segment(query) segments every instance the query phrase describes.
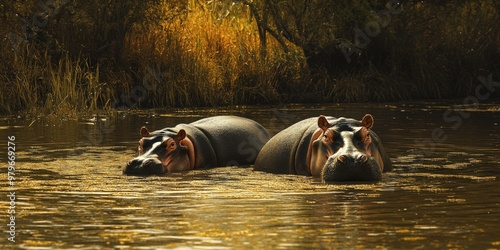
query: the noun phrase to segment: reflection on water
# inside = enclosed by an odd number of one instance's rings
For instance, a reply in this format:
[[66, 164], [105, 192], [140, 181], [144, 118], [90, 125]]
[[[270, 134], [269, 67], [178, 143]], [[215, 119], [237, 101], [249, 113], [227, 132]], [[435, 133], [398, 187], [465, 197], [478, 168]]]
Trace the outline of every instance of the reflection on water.
[[[500, 195], [498, 187], [500, 139], [499, 128], [500, 114], [494, 105], [484, 105], [470, 112], [471, 116], [456, 129], [442, 119], [447, 106], [423, 104], [394, 105], [362, 105], [292, 106], [276, 109], [257, 107], [236, 108], [232, 110], [199, 110], [184, 112], [126, 115], [111, 119], [84, 119], [80, 121], [39, 119], [34, 122], [16, 118], [0, 119], [0, 136], [16, 135], [18, 157], [16, 175], [16, 246], [27, 249], [62, 248], [179, 248], [241, 249], [354, 248], [368, 249], [381, 248], [459, 248], [500, 249]], [[235, 114], [255, 119], [275, 133], [298, 120], [321, 114], [361, 118], [366, 112], [375, 116], [375, 127], [394, 162], [395, 171], [386, 174], [380, 183], [327, 184], [310, 177], [253, 172], [250, 168], [229, 167], [160, 176], [140, 177], [121, 175], [121, 167], [134, 156], [140, 126], [145, 124], [153, 130], [217, 114]], [[447, 139], [431, 145], [420, 142], [432, 142], [432, 130], [441, 128]], [[0, 211], [8, 211], [8, 201], [5, 197], [0, 202]], [[5, 227], [2, 245], [11, 245]], [[6, 175], [2, 174], [0, 181], [6, 183]]]

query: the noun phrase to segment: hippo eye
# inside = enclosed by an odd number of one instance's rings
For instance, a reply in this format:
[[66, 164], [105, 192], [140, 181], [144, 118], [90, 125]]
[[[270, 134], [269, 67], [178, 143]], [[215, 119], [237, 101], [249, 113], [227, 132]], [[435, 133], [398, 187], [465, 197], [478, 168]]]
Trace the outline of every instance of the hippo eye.
[[363, 140], [365, 144], [370, 144], [371, 142], [371, 136], [369, 132], [367, 132], [367, 134], [365, 136], [364, 140]]
[[164, 140], [163, 143], [163, 147], [167, 149], [175, 149], [176, 144], [175, 143], [173, 139], [166, 139], [168, 140]]
[[333, 131], [328, 130], [323, 134], [323, 138], [324, 142], [329, 143], [333, 142], [336, 132], [335, 134]]

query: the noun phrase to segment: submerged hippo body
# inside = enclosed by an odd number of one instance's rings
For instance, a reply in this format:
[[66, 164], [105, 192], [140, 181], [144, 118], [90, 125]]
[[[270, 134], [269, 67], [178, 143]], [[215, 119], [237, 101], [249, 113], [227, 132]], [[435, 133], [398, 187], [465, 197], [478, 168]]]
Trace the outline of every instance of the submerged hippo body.
[[277, 134], [266, 143], [257, 157], [254, 168], [255, 170], [282, 174], [290, 174], [309, 175], [321, 177], [325, 181], [377, 181], [381, 179], [381, 173], [392, 170], [391, 162], [385, 151], [379, 138], [371, 129], [373, 125], [373, 117], [366, 114], [361, 121], [342, 117], [338, 118], [321, 116], [317, 118], [311, 118], [300, 121]]
[[234, 165], [249, 165], [254, 163], [257, 155], [262, 147], [270, 138], [267, 130], [255, 121], [245, 118], [233, 116], [216, 116], [199, 120], [189, 124], [180, 124], [174, 127], [150, 132], [143, 126], [140, 131], [142, 138], [139, 142], [139, 156], [130, 161], [123, 170], [124, 174], [160, 174], [205, 168]]

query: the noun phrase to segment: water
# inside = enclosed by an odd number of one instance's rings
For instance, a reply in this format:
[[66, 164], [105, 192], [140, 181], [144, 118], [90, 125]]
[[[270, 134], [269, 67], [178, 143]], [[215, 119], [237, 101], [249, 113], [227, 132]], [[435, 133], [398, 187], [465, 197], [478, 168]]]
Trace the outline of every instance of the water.
[[[150, 111], [113, 118], [68, 120], [57, 118], [30, 119], [10, 117], [0, 118], [0, 128], [2, 173], [0, 177], [3, 193], [0, 203], [2, 214], [2, 245], [25, 249], [72, 248], [89, 249], [103, 248], [130, 249], [192, 248], [197, 249], [373, 249], [378, 248], [401, 249], [500, 249], [500, 193], [499, 189], [500, 115], [499, 104], [480, 105], [472, 109], [463, 107], [443, 116], [451, 106], [435, 103], [396, 104], [291, 105], [284, 107], [238, 107], [228, 110], [199, 109], [174, 112]], [[257, 120], [274, 133], [299, 120], [320, 114], [361, 118], [367, 112], [375, 117], [374, 129], [380, 136], [394, 163], [394, 172], [384, 174], [380, 183], [330, 184], [311, 177], [254, 172], [249, 168], [229, 167], [160, 176], [141, 177], [121, 175], [121, 167], [134, 156], [141, 126], [145, 124], [151, 129], [158, 129], [182, 122], [190, 122], [206, 116], [229, 114], [245, 116]], [[7, 179], [7, 136], [14, 135], [17, 155], [14, 186], [9, 186]], [[15, 243], [9, 242], [9, 198], [5, 195], [15, 191]]]

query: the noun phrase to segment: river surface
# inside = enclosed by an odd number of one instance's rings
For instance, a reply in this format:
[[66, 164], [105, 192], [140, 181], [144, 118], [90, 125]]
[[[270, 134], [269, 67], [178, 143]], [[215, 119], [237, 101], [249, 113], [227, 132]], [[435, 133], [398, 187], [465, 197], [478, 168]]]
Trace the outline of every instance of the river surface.
[[[197, 109], [170, 111], [151, 110], [132, 114], [119, 113], [113, 117], [66, 119], [47, 116], [33, 119], [22, 117], [0, 117], [0, 149], [2, 194], [0, 199], [2, 247], [29, 249], [173, 249], [459, 249], [500, 249], [500, 104], [481, 104], [474, 107], [452, 106], [453, 102], [415, 103], [316, 105], [291, 105], [275, 107], [235, 107], [228, 109]], [[376, 183], [328, 183], [306, 176], [278, 175], [254, 171], [250, 168], [228, 167], [159, 176], [140, 177], [122, 175], [122, 166], [135, 155], [141, 125], [154, 130], [215, 115], [238, 115], [254, 119], [264, 125], [273, 134], [301, 119], [321, 115], [342, 116], [361, 119], [366, 112], [375, 117], [374, 130], [380, 136], [394, 164], [394, 171], [383, 175], [383, 181]], [[8, 183], [8, 144], [10, 136], [15, 136], [15, 181]], [[11, 226], [9, 210], [15, 210], [15, 242], [9, 241]], [[10, 207], [10, 192], [15, 192], [14, 209]]]

